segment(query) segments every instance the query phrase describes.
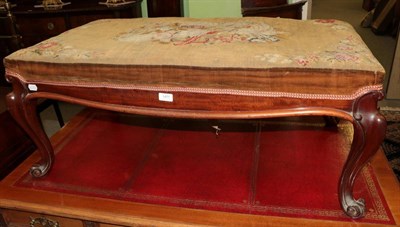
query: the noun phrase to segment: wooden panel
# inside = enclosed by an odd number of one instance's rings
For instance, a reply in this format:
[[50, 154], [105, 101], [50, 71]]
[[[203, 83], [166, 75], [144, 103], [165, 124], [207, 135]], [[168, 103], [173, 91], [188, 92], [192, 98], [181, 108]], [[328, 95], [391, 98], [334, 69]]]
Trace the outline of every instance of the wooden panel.
[[28, 17], [19, 17], [17, 20], [17, 24], [20, 30], [24, 32], [24, 35], [35, 35], [44, 33], [45, 34], [49, 36], [57, 35], [66, 30], [65, 22], [64, 17], [58, 16], [40, 16], [30, 17], [26, 16]]
[[[119, 225], [107, 224], [101, 223], [89, 221], [83, 221], [83, 223], [84, 227], [124, 227]], [[141, 225], [135, 225], [135, 227], [141, 227]]]
[[362, 7], [364, 10], [369, 11], [375, 8], [377, 1], [375, 0], [363, 0]]
[[398, 34], [396, 48], [392, 67], [388, 86], [387, 95], [387, 99], [396, 99], [400, 100], [400, 41], [399, 36]]
[[[99, 224], [99, 227], [121, 227], [119, 225], [105, 224]], [[135, 225], [135, 227], [139, 227], [139, 225]]]
[[60, 16], [55, 16], [43, 15], [39, 16], [21, 16], [17, 18], [17, 25], [22, 35], [22, 44], [25, 46], [29, 46], [39, 42], [43, 40], [59, 34], [67, 30], [65, 22], [64, 17]]
[[306, 1], [299, 1], [301, 2], [270, 7], [263, 7], [243, 8], [242, 10], [242, 14], [244, 17], [248, 16], [252, 16], [273, 17], [279, 17], [284, 18], [301, 19], [302, 17], [302, 8]]
[[80, 26], [95, 20], [100, 19], [104, 19], [113, 18], [113, 16], [111, 13], [107, 12], [88, 12], [88, 13], [80, 15], [78, 15], [69, 18], [69, 27], [72, 28]]
[[34, 146], [30, 139], [28, 137], [16, 123], [12, 118], [9, 112], [4, 112], [0, 114], [0, 180], [2, 179], [10, 172], [30, 154], [33, 152]]
[[118, 18], [130, 18], [141, 17], [141, 14], [140, 7], [136, 6], [138, 7], [124, 7], [116, 9], [113, 10], [113, 8], [109, 8], [109, 10], [100, 9], [94, 10], [87, 10], [84, 12], [75, 12], [68, 15], [67, 25], [67, 29], [69, 29], [77, 27], [82, 25], [99, 19]]
[[15, 37], [16, 38], [9, 37], [16, 33], [12, 33], [14, 31], [10, 25], [12, 24], [5, 11], [0, 10], [0, 63], [0, 86], [5, 86], [9, 85], [6, 81], [4, 75], [4, 67], [2, 59], [12, 52], [18, 49], [19, 47], [18, 43], [18, 39]]
[[287, 0], [242, 0], [242, 8], [257, 7], [269, 7], [274, 6], [287, 4]]
[[[0, 227], [12, 226], [25, 227], [30, 227], [30, 224], [33, 219], [38, 218], [35, 220], [42, 220], [49, 221], [49, 223], [53, 223], [58, 224], [59, 227], [124, 227], [119, 225], [99, 223], [97, 222], [74, 219], [69, 218], [50, 215], [44, 215], [35, 213], [20, 211], [13, 210], [9, 210], [3, 209], [5, 210], [0, 210]], [[135, 225], [137, 227], [148, 226], [150, 225]], [[39, 223], [34, 226], [38, 226], [43, 227]]]
[[[6, 44], [5, 40], [0, 40], [0, 59], [2, 59], [8, 55], [8, 48]], [[5, 69], [2, 61], [0, 61], [0, 86], [7, 86], [8, 83], [6, 81], [4, 76], [3, 76], [5, 73]], [[2, 29], [1, 27], [0, 29]]]
[[[18, 211], [10, 210], [2, 210], [1, 212], [5, 222], [8, 226], [29, 227], [32, 220], [34, 219], [39, 220], [39, 219], [44, 220], [46, 220], [52, 223], [58, 223], [60, 227], [84, 227], [83, 222], [80, 220], [54, 216], [49, 215], [45, 215], [34, 213]], [[47, 226], [45, 225], [41, 225], [37, 224], [33, 226]]]
[[147, 0], [148, 10], [148, 16], [151, 17], [179, 17], [182, 15], [181, 10], [181, 0], [167, 0], [169, 1], [163, 0]]

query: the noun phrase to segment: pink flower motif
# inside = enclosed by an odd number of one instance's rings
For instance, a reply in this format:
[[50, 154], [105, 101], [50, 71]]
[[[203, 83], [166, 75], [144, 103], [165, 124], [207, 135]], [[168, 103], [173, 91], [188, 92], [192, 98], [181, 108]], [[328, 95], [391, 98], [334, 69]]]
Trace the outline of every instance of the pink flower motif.
[[317, 21], [315, 22], [322, 23], [334, 23], [337, 21], [334, 19], [318, 19], [314, 21]]
[[352, 47], [348, 45], [339, 45], [337, 48], [337, 49], [342, 50], [353, 50], [353, 47]]
[[359, 59], [358, 57], [353, 55], [342, 53], [338, 53], [335, 55], [335, 59], [339, 61], [355, 61]]
[[58, 45], [58, 43], [56, 42], [50, 42], [46, 43], [43, 43], [39, 45], [39, 49], [45, 49]]
[[297, 59], [297, 64], [304, 66], [306, 66], [310, 63], [309, 60], [305, 59]]
[[315, 55], [310, 55], [308, 56], [303, 56], [295, 58], [295, 62], [299, 65], [303, 66], [307, 66], [308, 65], [319, 61], [319, 57]]
[[346, 41], [347, 40], [351, 42], [354, 42], [355, 41], [355, 37], [353, 35], [349, 35], [351, 36], [346, 37]]

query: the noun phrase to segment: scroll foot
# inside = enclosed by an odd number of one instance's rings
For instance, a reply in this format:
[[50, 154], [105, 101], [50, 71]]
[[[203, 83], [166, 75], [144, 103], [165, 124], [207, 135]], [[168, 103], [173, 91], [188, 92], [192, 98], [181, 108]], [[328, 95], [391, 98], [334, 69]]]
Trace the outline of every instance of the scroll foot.
[[350, 202], [353, 203], [347, 207], [346, 210], [346, 214], [354, 219], [357, 219], [365, 216], [365, 203], [364, 199], [358, 199], [360, 200]]
[[35, 164], [37, 165], [32, 166], [30, 170], [30, 174], [34, 177], [40, 177], [45, 176], [49, 169], [50, 168], [45, 165]]

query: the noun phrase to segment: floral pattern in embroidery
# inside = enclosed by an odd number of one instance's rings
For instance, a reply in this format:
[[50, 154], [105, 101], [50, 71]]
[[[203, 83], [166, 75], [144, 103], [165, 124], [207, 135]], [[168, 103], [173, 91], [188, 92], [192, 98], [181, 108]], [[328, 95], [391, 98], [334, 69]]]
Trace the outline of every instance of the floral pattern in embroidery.
[[[368, 56], [369, 51], [366, 46], [362, 44], [361, 40], [358, 39], [351, 35], [347, 37], [340, 40], [336, 45], [332, 45], [330, 49], [325, 49], [320, 52], [315, 52], [305, 55], [291, 55], [289, 56], [273, 54], [268, 53], [261, 56], [257, 54], [255, 57], [256, 59], [270, 63], [285, 65], [293, 63], [301, 67], [311, 66], [316, 64], [325, 63], [331, 64], [336, 63], [348, 63], [359, 64], [364, 60], [359, 56]], [[348, 29], [347, 25], [336, 24], [337, 20], [315, 20], [314, 23], [327, 24], [332, 29], [337, 30], [341, 30]], [[369, 58], [371, 59], [365, 59], [372, 63], [376, 63], [375, 59]]]
[[76, 49], [71, 46], [65, 46], [61, 44], [62, 43], [54, 40], [50, 40], [37, 44], [35, 47], [32, 51], [34, 53], [41, 56], [52, 56], [53, 58], [57, 58], [66, 57], [74, 59], [90, 59], [94, 57], [99, 55], [99, 53], [92, 51], [83, 50], [79, 49]]
[[348, 24], [344, 24], [334, 19], [316, 19], [318, 20], [313, 20], [314, 24], [317, 24], [330, 27], [335, 30], [349, 30], [350, 28]]
[[120, 34], [115, 38], [119, 41], [132, 42], [139, 42], [154, 41], [162, 43], [171, 43], [175, 45], [202, 44], [230, 43], [235, 42], [275, 42], [279, 41], [278, 32], [271, 26], [265, 23], [252, 23], [248, 22], [234, 23], [230, 22], [220, 23], [193, 22], [188, 24], [182, 23], [159, 23], [147, 26], [143, 26], [139, 29], [136, 29]]
[[313, 63], [317, 62], [319, 59], [319, 57], [314, 55], [309, 55], [311, 56], [298, 56], [294, 57], [295, 62], [299, 65], [302, 66], [306, 66]]
[[[271, 68], [318, 68], [349, 69], [383, 71], [379, 64], [362, 40], [348, 23], [335, 20], [322, 20], [300, 21], [266, 18], [220, 19], [197, 20], [193, 19], [170, 19], [100, 20], [68, 31], [59, 36], [50, 39], [29, 48], [23, 49], [13, 53], [13, 57], [36, 61], [58, 62], [100, 63], [123, 65], [140, 65], [144, 64], [216, 67]], [[107, 32], [103, 34], [105, 28], [109, 28]]]
[[331, 24], [336, 22], [336, 20], [334, 19], [315, 19], [317, 20], [313, 20], [317, 23], [326, 23], [329, 24], [327, 23]]
[[354, 62], [358, 60], [359, 58], [358, 56], [352, 55], [345, 53], [336, 53], [334, 54], [334, 58], [336, 61], [340, 61], [347, 62], [352, 61]]

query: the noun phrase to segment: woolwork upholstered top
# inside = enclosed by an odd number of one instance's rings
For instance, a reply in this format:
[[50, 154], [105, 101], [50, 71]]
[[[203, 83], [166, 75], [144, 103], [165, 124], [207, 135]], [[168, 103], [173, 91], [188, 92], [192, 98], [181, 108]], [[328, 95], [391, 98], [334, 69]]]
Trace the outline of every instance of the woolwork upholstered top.
[[[139, 19], [109, 19], [96, 21], [69, 31], [31, 47], [16, 52], [5, 58], [7, 73], [27, 83], [39, 83], [81, 86], [97, 86], [129, 88], [148, 90], [163, 88], [167, 90], [186, 91], [204, 93], [217, 93], [260, 96], [352, 100], [371, 90], [381, 90], [384, 70], [355, 31], [349, 24], [335, 20], [312, 20], [306, 21], [270, 18], [191, 19], [187, 18], [141, 18]], [[198, 88], [199, 82], [208, 80]]]

